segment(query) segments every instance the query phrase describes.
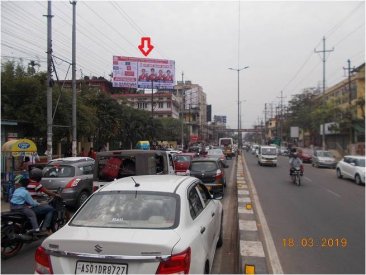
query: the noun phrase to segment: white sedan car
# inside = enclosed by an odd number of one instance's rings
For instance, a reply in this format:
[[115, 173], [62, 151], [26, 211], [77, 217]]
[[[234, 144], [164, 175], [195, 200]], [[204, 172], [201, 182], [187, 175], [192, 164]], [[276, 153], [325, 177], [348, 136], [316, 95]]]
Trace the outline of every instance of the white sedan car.
[[356, 184], [360, 184], [365, 183], [365, 156], [355, 156], [349, 155], [344, 157], [342, 160], [337, 163], [336, 169], [337, 177], [340, 178], [344, 177], [345, 178], [349, 178], [355, 180]]
[[46, 239], [36, 251], [36, 273], [61, 273], [76, 274], [105, 273], [109, 274], [176, 273], [209, 273], [212, 266], [216, 248], [221, 246], [223, 241], [222, 228], [223, 209], [220, 201], [213, 198], [201, 181], [193, 177], [169, 175], [148, 175], [122, 178], [112, 182], [92, 194], [85, 203], [65, 226]]

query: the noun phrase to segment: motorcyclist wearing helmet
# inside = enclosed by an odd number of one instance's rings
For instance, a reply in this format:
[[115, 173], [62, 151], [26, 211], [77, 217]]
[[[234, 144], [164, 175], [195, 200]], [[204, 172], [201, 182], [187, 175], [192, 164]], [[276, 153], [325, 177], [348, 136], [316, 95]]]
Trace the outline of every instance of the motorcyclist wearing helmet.
[[35, 232], [39, 232], [40, 231], [37, 219], [35, 208], [39, 207], [41, 205], [33, 199], [29, 193], [26, 188], [30, 180], [21, 175], [17, 175], [15, 178], [15, 185], [16, 189], [14, 192], [10, 201], [10, 207], [11, 211], [20, 211], [24, 213], [28, 217], [31, 222], [32, 227]]
[[27, 188], [33, 199], [37, 200], [38, 202], [43, 198], [45, 194], [51, 197], [59, 196], [60, 195], [49, 190], [41, 184], [41, 180], [43, 175], [42, 170], [38, 168], [33, 168], [30, 172], [29, 177], [30, 179]]
[[295, 169], [296, 168], [300, 168], [301, 172], [302, 175], [303, 173], [303, 167], [301, 159], [299, 157], [297, 152], [292, 152], [289, 162], [290, 166], [290, 175], [292, 175], [292, 173]]
[[44, 194], [45, 194], [51, 197], [59, 196], [59, 194], [53, 192], [44, 187], [40, 182], [42, 178], [43, 174], [41, 169], [37, 168], [33, 168], [29, 174], [29, 181], [27, 187], [27, 189], [33, 200], [37, 201], [40, 205], [37, 208], [33, 209], [36, 215], [45, 215], [45, 218], [43, 226], [44, 230], [46, 229], [48, 235], [52, 233], [51, 230], [51, 224], [53, 216], [56, 211], [53, 207], [45, 202], [45, 198]]

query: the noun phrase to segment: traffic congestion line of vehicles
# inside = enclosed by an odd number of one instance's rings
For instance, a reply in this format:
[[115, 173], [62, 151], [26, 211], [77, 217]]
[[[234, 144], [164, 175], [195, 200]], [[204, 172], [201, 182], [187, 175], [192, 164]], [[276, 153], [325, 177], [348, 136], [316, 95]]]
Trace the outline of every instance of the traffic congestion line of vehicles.
[[[338, 161], [334, 155], [330, 151], [304, 148], [295, 147], [291, 149], [296, 153], [303, 163], [310, 163], [313, 167], [320, 168], [329, 168], [336, 169], [336, 174], [338, 178], [347, 178], [355, 181], [356, 185], [365, 184], [365, 156], [355, 155], [346, 155]], [[253, 144], [246, 146], [246, 151], [254, 155], [258, 158], [258, 165], [263, 166], [277, 166], [278, 162], [277, 156], [281, 155], [290, 157], [290, 149], [286, 149], [282, 147], [278, 147], [277, 145], [263, 145]]]
[[[40, 273], [58, 270], [59, 272], [94, 273], [100, 269], [121, 268], [122, 273], [150, 273], [152, 258], [158, 264], [157, 271], [163, 273], [170, 270], [171, 266], [178, 265], [171, 270], [175, 272], [190, 271], [198, 273], [209, 272], [216, 248], [222, 245], [222, 206], [219, 200], [222, 199], [227, 182], [225, 174], [226, 158], [221, 149], [209, 149], [204, 157], [199, 157], [194, 153], [186, 153], [173, 151], [147, 150], [122, 150], [98, 152], [95, 160], [88, 157], [70, 157], [55, 159], [46, 164], [43, 169], [42, 184], [51, 190], [62, 188], [61, 196], [67, 206], [77, 210], [71, 221], [56, 236], [61, 234], [64, 246], [71, 236], [77, 236], [77, 232], [87, 231], [96, 238], [88, 241], [104, 244], [116, 239], [105, 240], [100, 238], [100, 234], [95, 234], [101, 228], [127, 228], [134, 232], [141, 229], [142, 235], [152, 230], [157, 233], [155, 246], [143, 239], [137, 245], [138, 238], [131, 243], [129, 239], [119, 241], [128, 247], [134, 246], [135, 250], [127, 249], [133, 255], [123, 251], [117, 262], [106, 263], [104, 258], [99, 261], [83, 263], [82, 253], [91, 254], [89, 250], [81, 251], [82, 244], [75, 246], [75, 253], [79, 256], [72, 271], [62, 269], [50, 261], [44, 262], [55, 254], [44, 243], [37, 251], [36, 256], [37, 265], [36, 272]], [[135, 200], [135, 207], [128, 203], [115, 206], [111, 203], [102, 203], [110, 198], [114, 201], [110, 187], [115, 185], [119, 197], [125, 191], [129, 201], [140, 193], [140, 201]], [[100, 222], [105, 221], [105, 224], [91, 224], [91, 219], [83, 220], [86, 224], [73, 224], [80, 211], [88, 211], [89, 206]], [[22, 248], [6, 242], [2, 230], [2, 251], [12, 249], [11, 253], [6, 253], [10, 257]], [[171, 229], [171, 243], [158, 246], [162, 243], [157, 236], [166, 237], [167, 229]], [[150, 255], [146, 258], [148, 265], [139, 256], [152, 250], [159, 251], [155, 256]], [[172, 205], [162, 204], [163, 196], [177, 199]], [[134, 181], [134, 193], [126, 188], [125, 181]], [[174, 254], [180, 247], [177, 243], [178, 239], [186, 249], [182, 252]], [[132, 255], [143, 261], [135, 266], [136, 259], [131, 260]], [[185, 186], [185, 191], [177, 196], [180, 186]], [[131, 220], [130, 227], [119, 226], [127, 223], [129, 216]], [[174, 186], [176, 181], [176, 186], [170, 192], [165, 186]], [[170, 209], [176, 209], [171, 214], [162, 214]], [[105, 195], [101, 201], [92, 197], [102, 198], [99, 193]], [[74, 239], [70, 242], [75, 245], [78, 241]], [[181, 161], [187, 163], [182, 166], [178, 165]], [[110, 213], [110, 217], [105, 217], [106, 211]], [[86, 240], [81, 236], [80, 243]], [[182, 262], [182, 253], [186, 259]], [[141, 251], [134, 251], [141, 246]], [[66, 254], [73, 251], [62, 251]], [[187, 232], [193, 232], [188, 237]], [[150, 199], [149, 206], [145, 205]], [[187, 186], [184, 182], [190, 182]], [[166, 227], [161, 226], [166, 223]], [[89, 229], [99, 227], [99, 229]], [[90, 249], [95, 250], [94, 246]]]

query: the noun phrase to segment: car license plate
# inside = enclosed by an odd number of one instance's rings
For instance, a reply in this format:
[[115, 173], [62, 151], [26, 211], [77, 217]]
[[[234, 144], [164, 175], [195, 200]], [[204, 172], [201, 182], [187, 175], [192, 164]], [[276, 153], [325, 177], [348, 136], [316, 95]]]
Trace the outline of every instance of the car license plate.
[[76, 267], [75, 274], [127, 274], [127, 265], [125, 264], [118, 264], [100, 263], [96, 262], [78, 261]]

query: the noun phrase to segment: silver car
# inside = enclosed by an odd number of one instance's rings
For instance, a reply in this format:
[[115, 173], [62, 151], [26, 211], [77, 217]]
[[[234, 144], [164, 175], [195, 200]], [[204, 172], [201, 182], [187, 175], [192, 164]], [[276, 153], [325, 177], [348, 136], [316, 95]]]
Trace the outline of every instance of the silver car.
[[63, 189], [61, 195], [67, 205], [76, 208], [80, 207], [84, 202], [93, 192], [93, 187], [94, 159], [87, 157], [68, 157], [64, 158], [60, 158], [52, 160], [43, 168], [43, 176], [41, 182], [43, 186], [52, 191], [56, 191], [59, 187]]
[[315, 167], [322, 167], [335, 168], [337, 164], [337, 162], [333, 155], [332, 156], [331, 152], [322, 150], [315, 150], [312, 157], [312, 166]]
[[217, 246], [222, 246], [223, 240], [222, 222], [223, 212], [221, 201], [213, 198], [201, 181], [193, 177], [170, 175], [146, 175], [120, 178], [95, 191], [66, 225], [45, 240], [36, 252], [36, 273], [73, 274], [95, 273], [120, 274], [171, 274], [176, 273], [187, 274], [191, 273], [198, 274], [210, 273]]

